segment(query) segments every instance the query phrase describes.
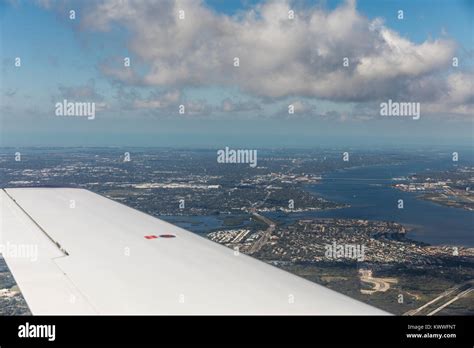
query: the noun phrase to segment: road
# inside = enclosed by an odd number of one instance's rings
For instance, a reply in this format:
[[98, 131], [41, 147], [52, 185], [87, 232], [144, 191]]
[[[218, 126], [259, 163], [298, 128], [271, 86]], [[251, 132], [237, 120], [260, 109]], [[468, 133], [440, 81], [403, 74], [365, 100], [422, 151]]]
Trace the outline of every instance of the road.
[[461, 298], [468, 295], [471, 291], [474, 291], [474, 287], [473, 289], [472, 287], [468, 289], [463, 291], [447, 302], [434, 310], [426, 315], [431, 316], [432, 316], [446, 307], [450, 305]]
[[[453, 287], [445, 291], [435, 298], [422, 306], [416, 309], [408, 311], [404, 315], [412, 316], [417, 315], [425, 315], [430, 316], [435, 314], [461, 298], [467, 295], [472, 291], [474, 291], [474, 281], [471, 280]], [[442, 304], [439, 303], [443, 300]]]
[[250, 255], [260, 250], [263, 245], [266, 244], [271, 236], [275, 229], [276, 224], [271, 220], [266, 217], [261, 215], [257, 213], [255, 209], [251, 209], [251, 215], [256, 219], [264, 222], [264, 223], [268, 225], [268, 227], [264, 232], [261, 238], [258, 239], [252, 246], [249, 251]]

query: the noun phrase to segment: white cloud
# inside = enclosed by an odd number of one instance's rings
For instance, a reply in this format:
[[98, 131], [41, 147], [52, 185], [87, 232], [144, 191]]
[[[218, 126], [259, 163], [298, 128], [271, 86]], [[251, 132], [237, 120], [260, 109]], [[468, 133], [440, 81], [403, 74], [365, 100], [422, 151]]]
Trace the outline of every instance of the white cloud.
[[180, 98], [180, 92], [176, 90], [170, 91], [160, 95], [152, 95], [148, 98], [143, 100], [144, 99], [135, 99], [133, 104], [134, 108], [143, 109], [161, 109], [170, 107], [172, 105], [176, 105]]
[[423, 107], [426, 112], [430, 113], [460, 115], [472, 117], [474, 116], [474, 73], [451, 73], [446, 79], [443, 86], [441, 86], [441, 92], [439, 95], [438, 99], [430, 101]]
[[225, 112], [240, 112], [257, 111], [261, 110], [261, 108], [259, 104], [255, 102], [249, 101], [236, 101], [229, 98], [227, 98], [222, 101], [221, 110]]
[[82, 85], [70, 86], [62, 86], [62, 85], [58, 87], [60, 94], [55, 98], [62, 98], [80, 100], [101, 101], [105, 98], [97, 91], [95, 84], [95, 80], [91, 79], [86, 83]]
[[[181, 89], [188, 86], [237, 86], [245, 93], [264, 98], [311, 97], [339, 101], [353, 101], [364, 102], [384, 98], [423, 97], [426, 93], [419, 89], [421, 81], [436, 90], [435, 84], [448, 86], [451, 100], [465, 101], [469, 91], [468, 75], [453, 75], [445, 82], [440, 72], [449, 68], [457, 45], [449, 39], [428, 40], [421, 43], [415, 43], [386, 27], [381, 19], [370, 20], [358, 12], [354, 1], [348, 1], [333, 10], [326, 10], [316, 7], [296, 11], [296, 19], [288, 19], [288, 11], [293, 8], [288, 1], [272, 1], [259, 5], [248, 11], [232, 17], [214, 12], [200, 1], [166, 0], [153, 1], [103, 0], [92, 3], [94, 7], [83, 12], [82, 27], [88, 30], [109, 31], [113, 22], [126, 27], [132, 33], [128, 46], [132, 53], [148, 66], [149, 70], [140, 75], [131, 71], [103, 66], [101, 71], [110, 78], [132, 84]], [[163, 102], [159, 101], [136, 101], [144, 107], [161, 107]], [[240, 58], [240, 67], [233, 67], [234, 56]], [[178, 19], [179, 10], [185, 10], [185, 20]], [[343, 67], [343, 60], [348, 57], [349, 67]], [[228, 102], [222, 109], [233, 108]], [[430, 79], [441, 82], [429, 83]]]

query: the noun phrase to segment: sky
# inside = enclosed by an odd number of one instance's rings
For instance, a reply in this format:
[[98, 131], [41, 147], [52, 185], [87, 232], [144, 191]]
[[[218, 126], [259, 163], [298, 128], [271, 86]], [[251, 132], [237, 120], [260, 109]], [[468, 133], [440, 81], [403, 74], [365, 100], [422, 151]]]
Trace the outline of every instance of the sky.
[[[240, 147], [391, 146], [472, 145], [474, 108], [474, 2], [469, 0], [289, 1], [150, 0], [136, 1], [99, 0], [95, 1], [43, 0], [30, 1], [11, 0], [0, 2], [0, 146], [115, 146]], [[381, 104], [390, 102], [419, 104], [420, 116], [381, 116]], [[57, 104], [63, 101], [94, 104], [94, 117], [67, 116], [57, 110]]]

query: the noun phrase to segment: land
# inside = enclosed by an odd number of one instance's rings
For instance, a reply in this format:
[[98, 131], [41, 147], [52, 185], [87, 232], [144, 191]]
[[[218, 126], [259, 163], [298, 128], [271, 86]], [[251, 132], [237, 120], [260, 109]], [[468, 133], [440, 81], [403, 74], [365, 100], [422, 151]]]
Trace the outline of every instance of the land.
[[31, 313], [26, 302], [19, 289], [3, 258], [0, 255], [0, 315], [31, 315]]
[[463, 167], [455, 167], [449, 171], [424, 173], [413, 175], [408, 178], [398, 178], [405, 183], [398, 183], [393, 186], [405, 192], [413, 192], [419, 194], [419, 198], [431, 201], [435, 203], [447, 206], [474, 211], [474, 191], [470, 189], [474, 186], [474, 167], [461, 166]]
[[[217, 162], [215, 150], [116, 148], [55, 148], [37, 149], [33, 148], [17, 149], [0, 150], [0, 186], [5, 187], [53, 186], [74, 186], [91, 190], [155, 216], [197, 216], [239, 214], [258, 204], [260, 211], [289, 211], [298, 212], [344, 208], [347, 204], [331, 202], [306, 191], [305, 187], [310, 184], [318, 184], [325, 173], [361, 166], [404, 163], [410, 156], [396, 153], [382, 156], [376, 152], [350, 152], [350, 161], [344, 161], [342, 157], [343, 151], [334, 149], [318, 150], [263, 150], [258, 152], [258, 167], [252, 168], [247, 164], [221, 164]], [[21, 161], [15, 161], [16, 152], [21, 153]], [[130, 153], [130, 161], [125, 161], [125, 152]]]
[[[392, 222], [361, 220], [331, 219], [318, 219], [314, 220], [300, 220], [289, 226], [277, 226], [272, 222], [273, 228], [254, 232], [244, 229], [211, 232], [208, 236], [210, 239], [306, 278], [393, 313], [411, 315], [414, 310], [435, 297], [445, 289], [458, 286], [474, 278], [474, 248], [468, 248], [445, 246], [431, 246], [410, 240], [407, 236], [407, 231], [402, 225]], [[458, 307], [456, 312], [447, 306], [434, 313], [469, 314], [474, 313], [474, 302], [470, 300], [472, 295], [468, 292], [461, 297], [465, 298], [464, 307]], [[340, 254], [327, 253], [335, 247], [340, 247]], [[414, 312], [413, 315], [430, 314], [425, 312]]]
[[[308, 185], [318, 185], [327, 173], [358, 167], [402, 164], [412, 161], [430, 161], [437, 153], [350, 151], [350, 161], [343, 161], [341, 149], [307, 150], [263, 150], [258, 152], [258, 165], [255, 169], [246, 164], [223, 164], [216, 162], [216, 150], [95, 148], [60, 148], [42, 149], [26, 148], [22, 149], [1, 149], [0, 154], [0, 186], [6, 187], [51, 186], [71, 186], [85, 188], [157, 217], [182, 225], [215, 241], [323, 285], [396, 314], [428, 314], [439, 309], [435, 314], [474, 315], [474, 294], [461, 287], [474, 278], [474, 251], [459, 245], [433, 246], [411, 240], [409, 228], [393, 221], [381, 221], [358, 219], [331, 219], [299, 218], [291, 223], [285, 218], [296, 212], [303, 216], [307, 213], [349, 207], [344, 203], [331, 201], [307, 190]], [[448, 171], [416, 174], [399, 179], [395, 185], [397, 189], [420, 193], [420, 198], [464, 209], [471, 209], [472, 167], [460, 166]], [[29, 314], [28, 309], [9, 272], [4, 265], [0, 270], [0, 314]], [[449, 295], [433, 303], [436, 307], [415, 311], [450, 289], [455, 289]], [[21, 152], [21, 161], [15, 161], [15, 152]], [[126, 152], [130, 152], [130, 161], [124, 161]], [[269, 215], [276, 212], [282, 217], [273, 218]], [[448, 306], [438, 309], [455, 298]], [[208, 226], [203, 220], [211, 221]]]

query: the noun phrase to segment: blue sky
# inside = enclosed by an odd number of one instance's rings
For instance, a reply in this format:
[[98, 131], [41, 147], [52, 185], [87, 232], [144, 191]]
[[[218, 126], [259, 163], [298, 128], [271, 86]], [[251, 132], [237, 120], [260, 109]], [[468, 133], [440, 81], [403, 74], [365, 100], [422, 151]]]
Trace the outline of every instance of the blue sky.
[[[250, 1], [160, 2], [144, 1], [113, 11], [108, 0], [93, 2], [43, 1], [8, 1], [0, 4], [1, 26], [1, 145], [69, 146], [124, 145], [220, 146], [225, 145], [279, 146], [303, 146], [345, 144], [428, 144], [435, 141], [447, 144], [472, 144], [474, 94], [472, 90], [474, 8], [471, 1], [328, 1], [268, 2]], [[379, 104], [389, 99], [421, 103], [423, 114], [418, 123], [405, 119], [380, 119]], [[54, 104], [64, 99], [96, 103], [98, 116], [91, 121], [79, 118], [61, 118], [54, 114]], [[286, 23], [287, 9], [294, 9], [297, 16], [293, 23]], [[123, 70], [122, 57], [131, 57], [132, 67]], [[186, 18], [181, 22], [174, 17], [181, 8], [186, 10]], [[241, 66], [236, 70], [230, 59], [240, 54]], [[340, 63], [348, 55], [352, 66], [344, 71]], [[290, 104], [296, 106], [296, 113], [290, 116], [286, 110]], [[76, 20], [68, 19], [69, 9], [76, 10]], [[177, 112], [179, 104], [187, 107], [184, 116]], [[452, 68], [452, 57], [458, 57], [459, 67]], [[14, 67], [15, 56], [21, 58], [21, 67]], [[398, 10], [403, 10], [404, 20], [397, 19]]]

